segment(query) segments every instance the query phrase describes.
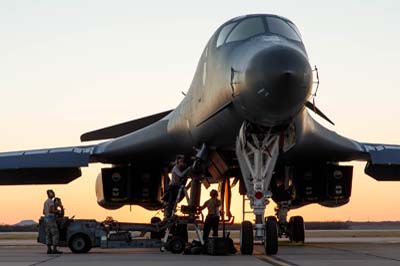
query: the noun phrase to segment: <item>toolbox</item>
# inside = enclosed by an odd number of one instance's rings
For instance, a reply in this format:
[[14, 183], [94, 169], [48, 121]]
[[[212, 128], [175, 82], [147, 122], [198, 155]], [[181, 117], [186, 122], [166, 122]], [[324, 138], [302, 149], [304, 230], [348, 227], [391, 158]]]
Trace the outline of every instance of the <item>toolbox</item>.
[[228, 255], [229, 253], [229, 238], [223, 237], [210, 237], [207, 243], [207, 249], [206, 247], [207, 254], [212, 255]]

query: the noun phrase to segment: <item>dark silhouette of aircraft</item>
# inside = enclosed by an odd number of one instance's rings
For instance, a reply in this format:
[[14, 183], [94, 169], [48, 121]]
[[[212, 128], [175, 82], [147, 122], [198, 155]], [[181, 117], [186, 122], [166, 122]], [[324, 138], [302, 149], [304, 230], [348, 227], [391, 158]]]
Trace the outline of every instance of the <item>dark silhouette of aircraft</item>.
[[[314, 77], [300, 33], [294, 24], [288, 19], [274, 15], [256, 14], [234, 18], [223, 24], [209, 40], [201, 56], [191, 85], [181, 103], [174, 109], [124, 123], [86, 133], [81, 136], [82, 141], [104, 141], [97, 144], [74, 147], [0, 153], [0, 185], [37, 184], [67, 184], [81, 175], [80, 168], [93, 163], [105, 163], [114, 165], [103, 169], [96, 182], [98, 202], [102, 207], [113, 209], [126, 205], [135, 204], [151, 210], [162, 208], [163, 187], [167, 186], [170, 167], [177, 154], [184, 154], [189, 164], [194, 164], [193, 173], [198, 177], [191, 187], [191, 193], [199, 195], [201, 180], [220, 183], [225, 201], [226, 212], [229, 217], [231, 178], [240, 183], [240, 193], [248, 196], [255, 218], [255, 224], [243, 220], [241, 230], [241, 253], [252, 254], [254, 239], [264, 241], [266, 254], [275, 254], [278, 248], [277, 241], [279, 236], [287, 236], [294, 241], [304, 241], [304, 220], [298, 215], [287, 220], [288, 210], [314, 203], [329, 207], [336, 207], [346, 204], [351, 196], [352, 174], [353, 167], [338, 163], [357, 160], [366, 162], [365, 173], [378, 180], [400, 180], [400, 146], [394, 145], [361, 143], [337, 134], [321, 125], [310, 116], [309, 110], [331, 123], [330, 119], [311, 102]], [[264, 217], [265, 208], [271, 198], [277, 203], [276, 215]], [[191, 203], [198, 206], [198, 200]]]

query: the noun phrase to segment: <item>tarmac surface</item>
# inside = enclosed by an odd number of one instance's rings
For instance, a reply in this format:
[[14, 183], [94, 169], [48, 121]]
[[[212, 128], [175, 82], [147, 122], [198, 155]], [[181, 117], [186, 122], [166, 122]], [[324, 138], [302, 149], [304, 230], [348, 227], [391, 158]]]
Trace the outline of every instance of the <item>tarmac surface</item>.
[[285, 241], [280, 242], [279, 253], [273, 257], [264, 255], [263, 246], [255, 246], [254, 255], [250, 256], [235, 255], [225, 256], [191, 255], [175, 255], [168, 252], [162, 253], [157, 249], [93, 249], [87, 254], [73, 254], [66, 248], [60, 248], [65, 253], [61, 255], [45, 255], [46, 247], [38, 244], [33, 240], [0, 240], [0, 266], [28, 266], [38, 265], [42, 266], [53, 265], [72, 265], [76, 266], [85, 265], [89, 266], [118, 265], [129, 265], [198, 266], [228, 265], [233, 266], [265, 266], [269, 265], [278, 266], [302, 266], [355, 265], [373, 266], [400, 265], [400, 237], [355, 237], [317, 238], [309, 238], [306, 244], [302, 245], [297, 244], [293, 245]]

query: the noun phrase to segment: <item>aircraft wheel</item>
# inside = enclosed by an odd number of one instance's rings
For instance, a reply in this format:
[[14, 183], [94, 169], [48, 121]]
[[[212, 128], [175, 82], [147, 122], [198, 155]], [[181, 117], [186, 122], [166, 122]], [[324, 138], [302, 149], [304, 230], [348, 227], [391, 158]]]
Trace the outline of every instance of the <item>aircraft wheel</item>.
[[278, 227], [277, 222], [275, 217], [271, 216], [266, 219], [265, 228], [264, 244], [265, 254], [268, 255], [273, 255], [277, 254], [278, 250]]
[[294, 216], [290, 218], [289, 225], [289, 239], [290, 241], [299, 242], [304, 242], [305, 238], [305, 234], [304, 223], [303, 217], [299, 216]]
[[185, 249], [186, 244], [185, 240], [181, 237], [177, 236], [175, 236], [171, 238], [168, 243], [168, 250], [172, 252], [174, 254], [178, 254], [182, 253]]
[[76, 234], [71, 237], [68, 243], [68, 246], [73, 253], [85, 253], [89, 252], [92, 247], [90, 239], [86, 234], [84, 234], [78, 233], [80, 234]]
[[253, 252], [253, 226], [251, 222], [249, 221], [244, 221], [241, 223], [240, 238], [240, 250], [242, 255], [251, 255]]

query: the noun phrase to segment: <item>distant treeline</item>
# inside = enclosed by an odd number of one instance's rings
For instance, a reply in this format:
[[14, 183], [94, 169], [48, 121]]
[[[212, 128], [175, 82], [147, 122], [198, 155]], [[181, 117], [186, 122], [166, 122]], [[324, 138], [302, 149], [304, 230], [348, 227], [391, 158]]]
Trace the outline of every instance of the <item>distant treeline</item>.
[[0, 225], [0, 232], [37, 232], [38, 230], [38, 225], [36, 224], [34, 224], [32, 225], [19, 226], [13, 225]]
[[[308, 230], [400, 230], [400, 221], [392, 221], [370, 222], [363, 222], [341, 221], [330, 221], [326, 222], [305, 222], [305, 229]], [[233, 224], [231, 225], [226, 225], [226, 230], [240, 230], [240, 224]], [[188, 230], [194, 229], [190, 225]], [[220, 223], [220, 230], [222, 230], [222, 226]]]
[[[339, 221], [332, 221], [330, 222], [305, 222], [305, 226], [306, 230], [379, 230], [383, 229], [390, 230], [400, 230], [400, 221], [393, 221], [371, 222], [355, 222], [347, 221], [343, 222]], [[0, 225], [0, 232], [38, 232], [38, 224], [21, 226], [13, 225]], [[227, 224], [226, 227], [227, 230], [240, 230], [240, 224]], [[188, 229], [190, 230], [194, 230], [193, 226], [189, 224]], [[222, 224], [220, 224], [220, 230], [222, 230]]]
[[351, 228], [351, 222], [338, 222], [335, 221], [331, 222], [305, 222], [305, 229], [308, 230], [347, 230]]

